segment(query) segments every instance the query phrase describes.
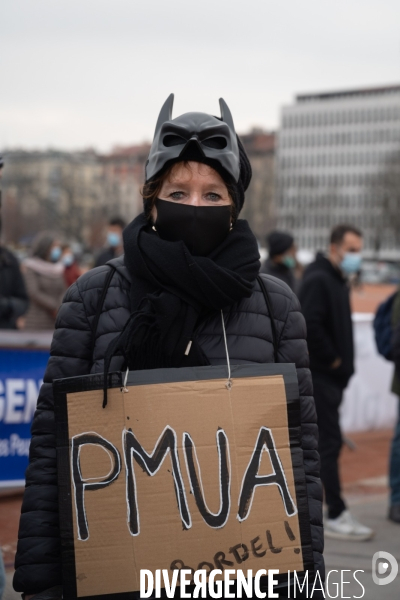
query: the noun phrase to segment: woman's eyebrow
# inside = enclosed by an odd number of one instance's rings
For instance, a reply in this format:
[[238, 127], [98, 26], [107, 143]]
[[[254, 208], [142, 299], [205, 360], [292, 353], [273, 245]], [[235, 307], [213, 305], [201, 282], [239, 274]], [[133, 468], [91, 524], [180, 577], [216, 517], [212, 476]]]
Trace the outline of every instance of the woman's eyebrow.
[[165, 184], [166, 187], [181, 187], [189, 185], [190, 181], [166, 181]]
[[[190, 185], [192, 181], [188, 180], [186, 181], [166, 181], [164, 185], [165, 185], [165, 188], [173, 188], [186, 187]], [[209, 183], [203, 182], [200, 184], [202, 188], [218, 190], [224, 190], [225, 188], [224, 184], [219, 182], [213, 182]]]
[[224, 183], [217, 181], [213, 182], [203, 182], [203, 185], [206, 187], [210, 187], [219, 188], [221, 189], [225, 187]]

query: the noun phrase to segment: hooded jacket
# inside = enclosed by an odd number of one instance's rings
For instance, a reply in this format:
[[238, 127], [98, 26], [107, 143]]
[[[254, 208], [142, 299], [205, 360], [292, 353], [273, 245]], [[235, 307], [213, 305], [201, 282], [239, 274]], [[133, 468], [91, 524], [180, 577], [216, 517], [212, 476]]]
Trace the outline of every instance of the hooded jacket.
[[60, 263], [55, 264], [35, 256], [25, 260], [22, 267], [30, 302], [29, 309], [26, 314], [25, 330], [53, 330], [55, 321], [55, 314], [59, 307], [66, 289], [66, 285], [64, 279], [64, 266]]
[[[105, 265], [88, 272], [69, 288], [59, 311], [48, 364], [41, 389], [32, 428], [32, 440], [30, 450], [30, 462], [26, 475], [26, 488], [23, 502], [15, 566], [14, 587], [18, 592], [33, 593], [61, 584], [61, 567], [57, 480], [55, 424], [52, 384], [53, 379], [103, 372], [104, 356], [109, 344], [122, 329], [130, 314], [130, 278], [122, 256], [110, 262], [116, 269], [106, 294], [96, 333], [92, 355], [92, 329], [95, 318], [98, 301], [111, 267]], [[314, 560], [322, 578], [324, 574], [322, 512], [322, 490], [319, 478], [319, 458], [317, 448], [317, 425], [308, 360], [305, 324], [297, 298], [285, 284], [270, 276], [263, 276], [272, 303], [275, 322], [279, 339], [278, 362], [295, 363], [298, 375], [301, 409], [301, 431]], [[230, 306], [224, 312], [229, 355], [232, 363], [274, 362], [271, 322], [262, 291], [256, 281], [253, 294]], [[211, 365], [227, 364], [220, 312], [209, 314], [201, 320], [195, 334]], [[121, 370], [123, 358], [117, 356], [112, 359], [110, 371]]]
[[[315, 261], [309, 265], [305, 271], [299, 294], [300, 302], [307, 326], [307, 338], [310, 357], [310, 367], [313, 375], [321, 375], [329, 380], [335, 385], [343, 389], [345, 388], [354, 372], [354, 360], [353, 333], [348, 280], [332, 264], [325, 256], [319, 253]], [[342, 360], [339, 367], [333, 370], [331, 366], [338, 357]]]

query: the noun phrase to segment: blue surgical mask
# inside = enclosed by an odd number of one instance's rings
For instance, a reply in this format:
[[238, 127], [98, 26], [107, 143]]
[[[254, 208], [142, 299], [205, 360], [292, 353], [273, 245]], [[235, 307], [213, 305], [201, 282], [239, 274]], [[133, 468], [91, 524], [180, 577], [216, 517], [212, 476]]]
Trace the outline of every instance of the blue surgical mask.
[[108, 245], [114, 248], [119, 246], [121, 243], [121, 235], [115, 232], [108, 232], [107, 237], [107, 239]]
[[50, 256], [50, 260], [55, 263], [59, 261], [60, 257], [61, 257], [62, 251], [60, 246], [55, 246], [51, 249]]
[[67, 267], [71, 266], [74, 262], [74, 255], [71, 253], [67, 253], [62, 257], [62, 261], [65, 267]]
[[344, 257], [340, 264], [342, 271], [347, 275], [355, 274], [360, 270], [362, 262], [362, 255], [359, 253], [347, 252], [349, 253], [345, 253]]
[[289, 255], [285, 255], [282, 259], [282, 262], [286, 267], [290, 269], [294, 269], [296, 266], [296, 260], [293, 256]]

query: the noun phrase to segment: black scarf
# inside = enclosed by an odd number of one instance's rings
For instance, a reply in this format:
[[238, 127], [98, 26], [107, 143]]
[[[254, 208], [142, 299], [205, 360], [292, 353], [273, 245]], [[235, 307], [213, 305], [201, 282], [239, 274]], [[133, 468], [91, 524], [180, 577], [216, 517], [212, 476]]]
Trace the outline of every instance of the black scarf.
[[118, 353], [125, 357], [125, 366], [131, 370], [202, 365], [209, 363], [193, 337], [193, 333], [200, 315], [210, 311], [218, 311], [246, 297], [250, 297], [260, 266], [257, 242], [246, 220], [238, 220], [224, 241], [207, 257], [193, 257], [183, 242], [171, 242], [163, 240], [152, 228], [145, 216], [141, 214], [128, 225], [123, 234], [126, 266], [132, 279], [131, 292], [131, 303], [132, 313], [120, 335], [110, 345], [105, 356], [104, 373], [104, 407], [107, 401], [107, 376], [112, 356]]

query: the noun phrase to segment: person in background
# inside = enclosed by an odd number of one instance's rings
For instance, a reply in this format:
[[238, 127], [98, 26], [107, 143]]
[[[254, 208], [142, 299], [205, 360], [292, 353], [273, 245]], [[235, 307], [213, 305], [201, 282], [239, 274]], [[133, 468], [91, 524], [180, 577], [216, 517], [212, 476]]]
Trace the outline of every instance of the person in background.
[[395, 371], [392, 384], [392, 392], [399, 397], [399, 411], [398, 418], [393, 437], [391, 447], [389, 471], [389, 483], [391, 492], [388, 519], [394, 522], [400, 524], [400, 289], [394, 300], [392, 310], [392, 324], [394, 332], [392, 342], [392, 349], [395, 366]]
[[95, 261], [95, 267], [101, 266], [107, 263], [108, 261], [118, 257], [123, 254], [123, 242], [122, 233], [127, 223], [121, 217], [116, 217], [109, 220], [107, 232], [107, 247], [102, 250]]
[[[0, 329], [16, 329], [23, 325], [23, 316], [28, 309], [29, 302], [24, 280], [21, 273], [18, 260], [10, 251], [0, 244]], [[0, 180], [3, 166], [3, 160], [0, 155]], [[0, 234], [1, 232], [1, 190], [0, 192]]]
[[69, 287], [81, 276], [81, 271], [77, 261], [71, 248], [69, 244], [64, 244], [62, 248], [62, 252], [61, 261], [64, 266], [64, 279], [67, 287]]
[[42, 232], [35, 237], [32, 248], [32, 255], [23, 262], [23, 271], [30, 301], [30, 307], [26, 315], [25, 329], [36, 330], [53, 329], [57, 312], [62, 300], [66, 287], [63, 274], [64, 266], [60, 260], [62, 253], [61, 244], [55, 235], [51, 232]]
[[261, 269], [261, 273], [269, 274], [283, 281], [295, 292], [297, 292], [298, 282], [295, 276], [295, 269], [297, 264], [296, 257], [296, 248], [293, 236], [288, 233], [280, 231], [273, 231], [266, 238], [267, 247], [269, 255], [267, 259], [264, 263]]
[[328, 513], [324, 529], [327, 537], [349, 540], [366, 540], [372, 537], [373, 532], [370, 528], [358, 523], [347, 509], [341, 493], [338, 461], [342, 444], [342, 438], [339, 417], [339, 408], [342, 401], [343, 392], [354, 372], [354, 355], [352, 322], [350, 300], [350, 280], [361, 268], [361, 253], [363, 245], [362, 232], [350, 225], [338, 225], [332, 230], [328, 255], [318, 253], [315, 262], [311, 263], [305, 271], [299, 295], [302, 310], [306, 320], [308, 334], [307, 336], [318, 420], [321, 473]]

